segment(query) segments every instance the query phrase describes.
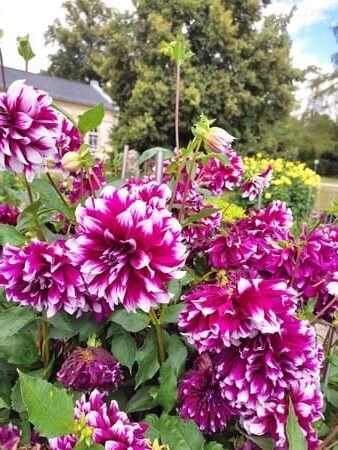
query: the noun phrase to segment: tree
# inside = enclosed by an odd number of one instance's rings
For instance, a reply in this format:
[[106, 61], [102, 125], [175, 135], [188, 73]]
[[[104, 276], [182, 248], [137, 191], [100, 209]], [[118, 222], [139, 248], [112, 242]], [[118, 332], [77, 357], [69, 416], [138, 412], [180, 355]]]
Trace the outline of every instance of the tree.
[[87, 81], [93, 79], [102, 81], [95, 67], [100, 59], [100, 53], [104, 48], [106, 44], [106, 40], [104, 35], [103, 26], [111, 17], [111, 9], [105, 6], [101, 0], [68, 0], [62, 5], [66, 12], [66, 26], [62, 25], [59, 19], [56, 19], [53, 24], [49, 26], [45, 34], [46, 44], [56, 44], [59, 50], [54, 54], [50, 56], [51, 63], [47, 72], [52, 75], [74, 80]]
[[55, 56], [54, 67], [60, 57], [65, 66], [74, 60], [73, 52], [89, 54], [90, 58], [84, 58], [84, 68], [92, 70], [103, 80], [106, 89], [120, 108], [119, 124], [111, 136], [118, 149], [126, 143], [141, 150], [153, 145], [174, 146], [173, 110], [174, 96], [174, 69], [167, 57], [158, 52], [162, 41], [183, 40], [195, 54], [183, 68], [181, 87], [182, 96], [180, 115], [181, 143], [185, 144], [190, 136], [189, 129], [196, 117], [202, 112], [214, 119], [231, 133], [239, 138], [239, 144], [254, 146], [267, 129], [289, 113], [293, 104], [293, 82], [301, 77], [300, 72], [292, 68], [290, 57], [290, 42], [287, 32], [288, 17], [269, 16], [262, 20], [262, 9], [270, 0], [249, 0], [244, 2], [240, 0], [135, 0], [135, 13], [114, 12], [109, 23], [104, 17], [96, 32], [104, 42], [101, 60], [83, 45], [79, 47], [82, 29], [75, 19], [76, 14], [72, 14], [72, 28], [69, 32], [69, 41], [73, 37], [80, 49], [69, 48], [69, 53], [60, 50]]
[[189, 129], [193, 121], [201, 111], [217, 120], [217, 124], [224, 127], [231, 133], [240, 138], [242, 144], [254, 145], [264, 131], [290, 112], [293, 104], [293, 80], [300, 78], [300, 72], [292, 68], [289, 55], [290, 43], [286, 29], [288, 17], [266, 17], [261, 29], [257, 29], [257, 23], [262, 17], [262, 2], [255, 0], [246, 1], [204, 0], [139, 0], [135, 2], [136, 10], [134, 14], [115, 13], [107, 28], [108, 40], [107, 56], [100, 72], [107, 85], [110, 94], [120, 107], [120, 122], [113, 134], [113, 140], [119, 147], [127, 143], [141, 150], [156, 144], [172, 147], [174, 143], [173, 116], [174, 87], [173, 68], [167, 58], [157, 51], [162, 40], [169, 41], [177, 38], [185, 40], [195, 54], [183, 69], [181, 88], [182, 95], [181, 108], [181, 141], [185, 144], [190, 136]]

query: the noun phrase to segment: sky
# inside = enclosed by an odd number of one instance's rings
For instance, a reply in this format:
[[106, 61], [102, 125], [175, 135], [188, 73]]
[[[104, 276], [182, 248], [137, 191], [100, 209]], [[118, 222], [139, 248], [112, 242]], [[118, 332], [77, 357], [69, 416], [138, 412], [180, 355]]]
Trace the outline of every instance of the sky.
[[[289, 13], [292, 7], [297, 6], [289, 25], [289, 31], [292, 42], [292, 48], [291, 53], [294, 65], [299, 68], [305, 68], [309, 65], [316, 65], [326, 72], [333, 70], [331, 55], [338, 50], [338, 44], [335, 40], [331, 27], [338, 22], [338, 0], [272, 0], [271, 4], [266, 9], [266, 14], [281, 13]], [[31, 43], [36, 56], [30, 63], [29, 70], [33, 72], [37, 72], [48, 67], [48, 55], [56, 49], [45, 46], [43, 35], [49, 24], [52, 24], [55, 18], [63, 18], [62, 4], [64, 0], [0, 0], [0, 27], [4, 32], [4, 36], [1, 42], [5, 66], [24, 69], [24, 64], [21, 58], [17, 55], [16, 46], [16, 37], [29, 34]], [[106, 5], [122, 10], [132, 9], [132, 0], [105, 0]], [[304, 91], [301, 95], [305, 95]]]

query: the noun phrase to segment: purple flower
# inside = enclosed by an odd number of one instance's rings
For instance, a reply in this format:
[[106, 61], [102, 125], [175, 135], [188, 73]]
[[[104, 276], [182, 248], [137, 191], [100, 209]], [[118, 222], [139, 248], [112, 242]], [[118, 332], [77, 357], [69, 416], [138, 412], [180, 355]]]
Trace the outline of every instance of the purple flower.
[[92, 167], [86, 170], [83, 169], [70, 175], [70, 179], [72, 180], [72, 184], [68, 198], [71, 203], [78, 203], [83, 196], [87, 194], [102, 188], [106, 183], [106, 179], [103, 173], [103, 163], [99, 161]]
[[16, 449], [19, 443], [21, 436], [21, 432], [17, 426], [13, 425], [10, 423], [9, 425], [0, 427], [0, 448], [3, 449], [8, 450], [12, 450]]
[[62, 116], [58, 116], [58, 135], [56, 139], [56, 145], [57, 153], [55, 157], [55, 163], [57, 167], [62, 169], [61, 160], [64, 155], [69, 152], [76, 152], [80, 149], [81, 143], [81, 136], [78, 130], [69, 120]]
[[58, 121], [57, 116], [51, 107], [52, 100], [47, 93], [29, 86], [25, 85], [24, 80], [17, 80], [11, 84], [6, 93], [0, 94], [0, 169], [12, 171], [16, 173], [20, 173], [24, 172], [29, 182], [33, 179], [35, 174], [42, 172], [44, 170], [46, 159], [55, 155], [55, 140], [57, 135], [58, 125]]
[[186, 252], [185, 247], [182, 243], [181, 226], [168, 210], [156, 207], [161, 199], [142, 200], [138, 192], [130, 193], [126, 187], [118, 190], [108, 186], [102, 192], [98, 199], [89, 198], [86, 202], [84, 207], [79, 206], [76, 212], [78, 225], [76, 236], [68, 242], [75, 262], [79, 265], [90, 294], [103, 298], [113, 311], [116, 304], [122, 304], [129, 311], [135, 311], [137, 307], [147, 312], [154, 305], [158, 303], [167, 303], [171, 297], [164, 283], [184, 275], [181, 270], [186, 258]]
[[100, 347], [92, 347], [90, 346], [86, 348], [77, 347], [64, 362], [57, 375], [58, 380], [67, 388], [69, 388], [84, 392], [88, 392], [97, 389], [101, 391], [116, 390], [121, 383], [123, 378], [123, 374], [119, 364], [108, 351]]
[[20, 211], [18, 207], [5, 204], [0, 204], [0, 224], [5, 224], [9, 225], [16, 226], [18, 217], [20, 213]]
[[192, 292], [183, 297], [188, 306], [180, 313], [179, 326], [190, 344], [195, 345], [199, 352], [210, 350], [219, 352], [225, 347], [240, 344], [241, 339], [255, 336], [259, 333], [268, 334], [279, 332], [282, 324], [295, 310], [294, 290], [288, 288], [285, 281], [270, 279], [272, 280], [253, 279], [249, 281], [241, 277], [238, 282], [225, 285], [207, 284], [197, 286]]
[[238, 348], [233, 347], [223, 350], [216, 358], [215, 364], [223, 398], [227, 399], [230, 405], [238, 414], [244, 427], [249, 434], [260, 435], [270, 434], [275, 440], [278, 446], [284, 446], [286, 442], [286, 436], [285, 429], [287, 420], [289, 397], [293, 402], [297, 416], [310, 445], [316, 438], [311, 426], [313, 422], [321, 418], [322, 398], [319, 385], [321, 363], [323, 359], [323, 350], [316, 342], [315, 331], [307, 322], [291, 318], [282, 326], [279, 333], [265, 335], [261, 334], [252, 339], [245, 339]]
[[225, 164], [218, 159], [214, 158], [210, 158], [209, 162], [204, 167], [202, 163], [199, 164], [199, 168], [196, 179], [196, 183], [202, 188], [207, 189], [216, 195], [225, 190], [230, 190], [239, 185], [244, 171], [242, 159], [231, 147], [224, 149], [224, 154], [229, 161], [229, 164]]
[[179, 384], [178, 395], [180, 406], [180, 414], [183, 419], [187, 420], [191, 419], [197, 424], [202, 431], [207, 433], [214, 432], [223, 431], [226, 426], [227, 419], [231, 417], [233, 413], [227, 401], [222, 398], [220, 388], [219, 382], [216, 378], [216, 374], [211, 357], [208, 354], [204, 353], [195, 360], [193, 369], [185, 373]]
[[272, 177], [273, 169], [270, 164], [262, 173], [256, 176], [242, 185], [241, 188], [243, 192], [242, 197], [247, 198], [251, 201], [255, 199], [259, 193], [266, 189], [270, 185]]
[[[94, 443], [104, 445], [106, 450], [148, 450], [147, 444], [144, 434], [148, 427], [146, 424], [132, 422], [124, 412], [120, 410], [116, 401], [111, 401], [109, 406], [103, 401], [104, 395], [96, 390], [92, 392], [87, 400], [85, 395], [76, 403], [74, 411], [75, 421], [80, 424], [84, 422], [84, 427], [92, 430], [92, 439]], [[74, 438], [74, 434], [60, 438], [49, 440], [52, 450], [67, 450], [73, 448], [69, 445], [75, 445]], [[63, 444], [63, 442], [68, 443], [68, 447]], [[62, 442], [58, 441], [62, 438]]]
[[77, 442], [76, 436], [72, 435], [65, 435], [67, 436], [56, 437], [58, 438], [53, 438], [48, 440], [49, 444], [51, 450], [73, 450]]
[[71, 314], [87, 310], [84, 297], [84, 284], [80, 272], [71, 262], [67, 255], [64, 241], [56, 241], [51, 244], [34, 239], [26, 247], [18, 248], [8, 245], [3, 248], [3, 258], [0, 262], [0, 272], [2, 276], [0, 282], [4, 285], [8, 299], [26, 306], [31, 306], [39, 311], [45, 310], [49, 318], [62, 309]]

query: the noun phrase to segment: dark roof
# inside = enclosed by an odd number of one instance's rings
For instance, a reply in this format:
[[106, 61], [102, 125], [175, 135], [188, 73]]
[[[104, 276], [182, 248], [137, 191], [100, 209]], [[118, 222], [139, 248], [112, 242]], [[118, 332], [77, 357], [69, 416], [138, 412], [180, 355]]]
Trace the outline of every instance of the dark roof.
[[[26, 72], [21, 70], [5, 67], [6, 82], [7, 86], [17, 79], [27, 79], [28, 83], [47, 92], [56, 100], [79, 104], [83, 105], [94, 106], [102, 102], [104, 103], [106, 109], [112, 110], [116, 108], [116, 107], [109, 97], [97, 86], [80, 82], [68, 80], [61, 78], [42, 74], [28, 73], [28, 78]], [[0, 75], [0, 89], [3, 89], [2, 77]]]

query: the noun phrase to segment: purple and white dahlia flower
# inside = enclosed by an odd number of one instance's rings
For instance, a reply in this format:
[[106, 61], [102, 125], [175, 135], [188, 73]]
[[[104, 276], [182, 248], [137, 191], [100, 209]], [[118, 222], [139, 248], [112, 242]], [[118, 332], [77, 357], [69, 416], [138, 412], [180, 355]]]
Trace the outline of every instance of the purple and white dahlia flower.
[[123, 378], [122, 370], [119, 364], [108, 351], [100, 347], [89, 346], [88, 348], [77, 347], [68, 357], [64, 362], [61, 368], [57, 374], [57, 378], [65, 387], [84, 392], [89, 392], [95, 389], [102, 391], [116, 390], [121, 383]]
[[270, 185], [273, 173], [273, 169], [270, 164], [262, 173], [254, 177], [245, 183], [240, 187], [243, 192], [242, 197], [247, 198], [251, 201], [255, 199], [258, 195], [260, 193]]
[[21, 436], [21, 432], [19, 428], [17, 426], [13, 425], [10, 423], [9, 425], [0, 427], [0, 447], [1, 449], [10, 450], [16, 449], [20, 441]]
[[58, 130], [58, 122], [57, 115], [51, 107], [52, 100], [50, 96], [45, 92], [26, 85], [23, 79], [13, 82], [5, 93], [0, 94], [0, 170], [8, 170], [17, 173], [24, 173], [29, 181], [33, 179], [35, 174], [43, 172], [47, 158], [55, 156], [56, 150], [55, 144]]
[[142, 194], [137, 191], [130, 193], [127, 187], [117, 190], [111, 187], [106, 187], [97, 199], [89, 198], [84, 207], [78, 206], [76, 214], [78, 224], [75, 237], [67, 242], [74, 259], [79, 265], [90, 294], [105, 299], [113, 311], [116, 304], [122, 304], [129, 311], [134, 311], [139, 308], [147, 312], [156, 303], [166, 303], [171, 299], [165, 282], [184, 276], [182, 270], [186, 257], [186, 249], [182, 242], [181, 226], [168, 210], [162, 207], [162, 197], [142, 200]]
[[178, 395], [180, 406], [180, 414], [183, 419], [188, 420], [193, 420], [203, 432], [209, 433], [222, 431], [226, 427], [227, 419], [234, 415], [230, 407], [228, 401], [222, 398], [219, 381], [216, 378], [216, 374], [212, 357], [205, 352], [195, 360], [194, 367], [185, 373], [179, 384]]
[[73, 265], [68, 257], [64, 241], [56, 241], [51, 244], [34, 239], [26, 247], [18, 248], [8, 245], [4, 247], [2, 259], [0, 263], [1, 282], [5, 288], [8, 299], [26, 306], [30, 306], [39, 311], [45, 311], [48, 317], [55, 315], [58, 311], [63, 309], [70, 314], [87, 310], [84, 295], [85, 289], [82, 277], [78, 269]]
[[224, 348], [233, 345], [239, 345], [242, 339], [255, 336], [259, 333], [270, 334], [279, 332], [284, 321], [288, 319], [295, 311], [294, 291], [288, 287], [286, 282], [273, 279], [268, 280], [254, 279], [249, 281], [241, 277], [237, 282], [224, 285], [210, 284], [199, 285], [182, 299], [188, 304], [179, 316], [179, 326], [190, 344], [195, 345], [199, 352], [210, 351], [220, 352]]
[[18, 207], [5, 204], [0, 204], [0, 224], [5, 224], [15, 226], [17, 225], [17, 220], [20, 213], [20, 211]]
[[[81, 399], [75, 403], [74, 413], [75, 421], [81, 426], [91, 432], [92, 442], [103, 445], [106, 450], [148, 450], [147, 442], [144, 434], [148, 427], [145, 423], [138, 423], [132, 422], [124, 412], [120, 410], [116, 401], [112, 401], [108, 406], [104, 401], [104, 395], [95, 390], [90, 395], [88, 400], [84, 394]], [[76, 440], [76, 435], [69, 435], [64, 437], [48, 440], [52, 450], [69, 450], [71, 445], [75, 446]]]

